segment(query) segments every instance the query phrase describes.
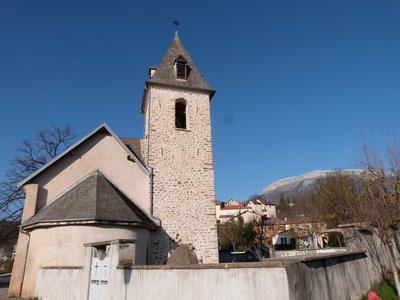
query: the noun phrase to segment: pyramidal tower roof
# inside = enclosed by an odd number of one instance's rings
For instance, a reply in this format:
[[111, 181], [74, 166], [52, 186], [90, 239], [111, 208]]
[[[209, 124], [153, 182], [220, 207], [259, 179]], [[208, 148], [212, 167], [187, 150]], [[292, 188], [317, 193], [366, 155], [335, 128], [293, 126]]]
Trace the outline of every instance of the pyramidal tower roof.
[[[179, 37], [176, 31], [175, 36], [161, 62], [149, 80], [145, 82], [148, 84], [157, 84], [175, 87], [178, 87], [209, 92], [212, 97], [215, 92], [207, 82], [199, 71], [179, 38]], [[181, 57], [186, 61], [190, 71], [186, 80], [178, 79], [175, 74], [175, 61]]]

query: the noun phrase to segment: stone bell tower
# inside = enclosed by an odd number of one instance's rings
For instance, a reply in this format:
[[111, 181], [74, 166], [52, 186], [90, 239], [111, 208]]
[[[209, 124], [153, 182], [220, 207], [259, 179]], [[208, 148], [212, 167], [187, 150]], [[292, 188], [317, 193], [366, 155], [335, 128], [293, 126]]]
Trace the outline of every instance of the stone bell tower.
[[141, 111], [145, 116], [145, 128], [143, 146], [145, 163], [153, 169], [152, 204], [153, 215], [161, 220], [162, 229], [153, 234], [151, 250], [152, 263], [161, 264], [166, 262], [169, 252], [174, 249], [180, 244], [192, 244], [199, 261], [205, 263], [213, 263], [218, 262], [218, 252], [214, 202], [215, 198], [211, 124], [210, 117], [210, 101], [215, 92], [208, 84], [200, 73], [176, 33], [175, 36], [159, 66], [150, 68], [150, 78], [146, 83], [142, 102]]

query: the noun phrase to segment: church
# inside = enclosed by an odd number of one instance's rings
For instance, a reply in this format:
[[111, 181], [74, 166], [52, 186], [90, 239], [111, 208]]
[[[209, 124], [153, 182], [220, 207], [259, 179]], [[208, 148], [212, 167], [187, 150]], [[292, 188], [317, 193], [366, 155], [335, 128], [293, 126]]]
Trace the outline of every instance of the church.
[[42, 168], [18, 184], [26, 196], [9, 292], [9, 296], [33, 297], [39, 268], [78, 268], [98, 258], [103, 261], [112, 245], [118, 245], [120, 263], [139, 265], [155, 265], [166, 264], [170, 255], [181, 245], [185, 245], [197, 263], [218, 263], [218, 252], [214, 202], [215, 198], [210, 102], [215, 92], [202, 76], [176, 33], [167, 51], [158, 67], [149, 67], [149, 79], [145, 83], [140, 112], [144, 115], [144, 138], [124, 138], [117, 136], [107, 124], [100, 125]]

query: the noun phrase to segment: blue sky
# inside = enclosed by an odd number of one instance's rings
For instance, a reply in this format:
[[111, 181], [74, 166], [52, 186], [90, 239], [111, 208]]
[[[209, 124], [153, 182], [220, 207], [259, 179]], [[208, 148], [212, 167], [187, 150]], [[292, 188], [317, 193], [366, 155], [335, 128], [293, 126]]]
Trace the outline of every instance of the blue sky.
[[36, 130], [48, 128], [51, 123], [61, 124], [70, 123], [81, 137], [104, 121], [120, 136], [142, 137], [143, 119], [139, 112], [141, 97], [149, 66], [158, 65], [174, 35], [173, 20], [178, 19], [182, 24], [179, 30], [180, 38], [210, 85], [218, 91], [211, 102], [214, 150], [216, 193], [217, 199], [226, 200], [231, 197], [244, 200], [279, 178], [298, 175], [317, 169], [352, 168], [362, 138], [382, 129], [399, 131], [400, 94], [400, 1], [394, 1], [214, 1], [86, 1], [0, 0], [0, 89], [1, 119], [0, 175], [4, 173], [15, 154], [14, 150], [24, 139], [34, 137]]

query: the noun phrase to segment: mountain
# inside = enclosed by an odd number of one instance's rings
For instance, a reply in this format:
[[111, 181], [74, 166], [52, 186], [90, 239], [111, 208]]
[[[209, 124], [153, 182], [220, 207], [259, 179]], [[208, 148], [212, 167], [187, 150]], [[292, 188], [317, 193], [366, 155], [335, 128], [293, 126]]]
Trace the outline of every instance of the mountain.
[[[264, 188], [260, 196], [268, 199], [278, 205], [280, 199], [282, 194], [285, 197], [294, 198], [309, 195], [316, 189], [318, 179], [325, 177], [329, 173], [333, 170], [317, 170], [298, 176], [289, 177], [276, 181]], [[346, 170], [341, 170], [355, 175], [359, 174], [363, 170], [353, 169]]]

